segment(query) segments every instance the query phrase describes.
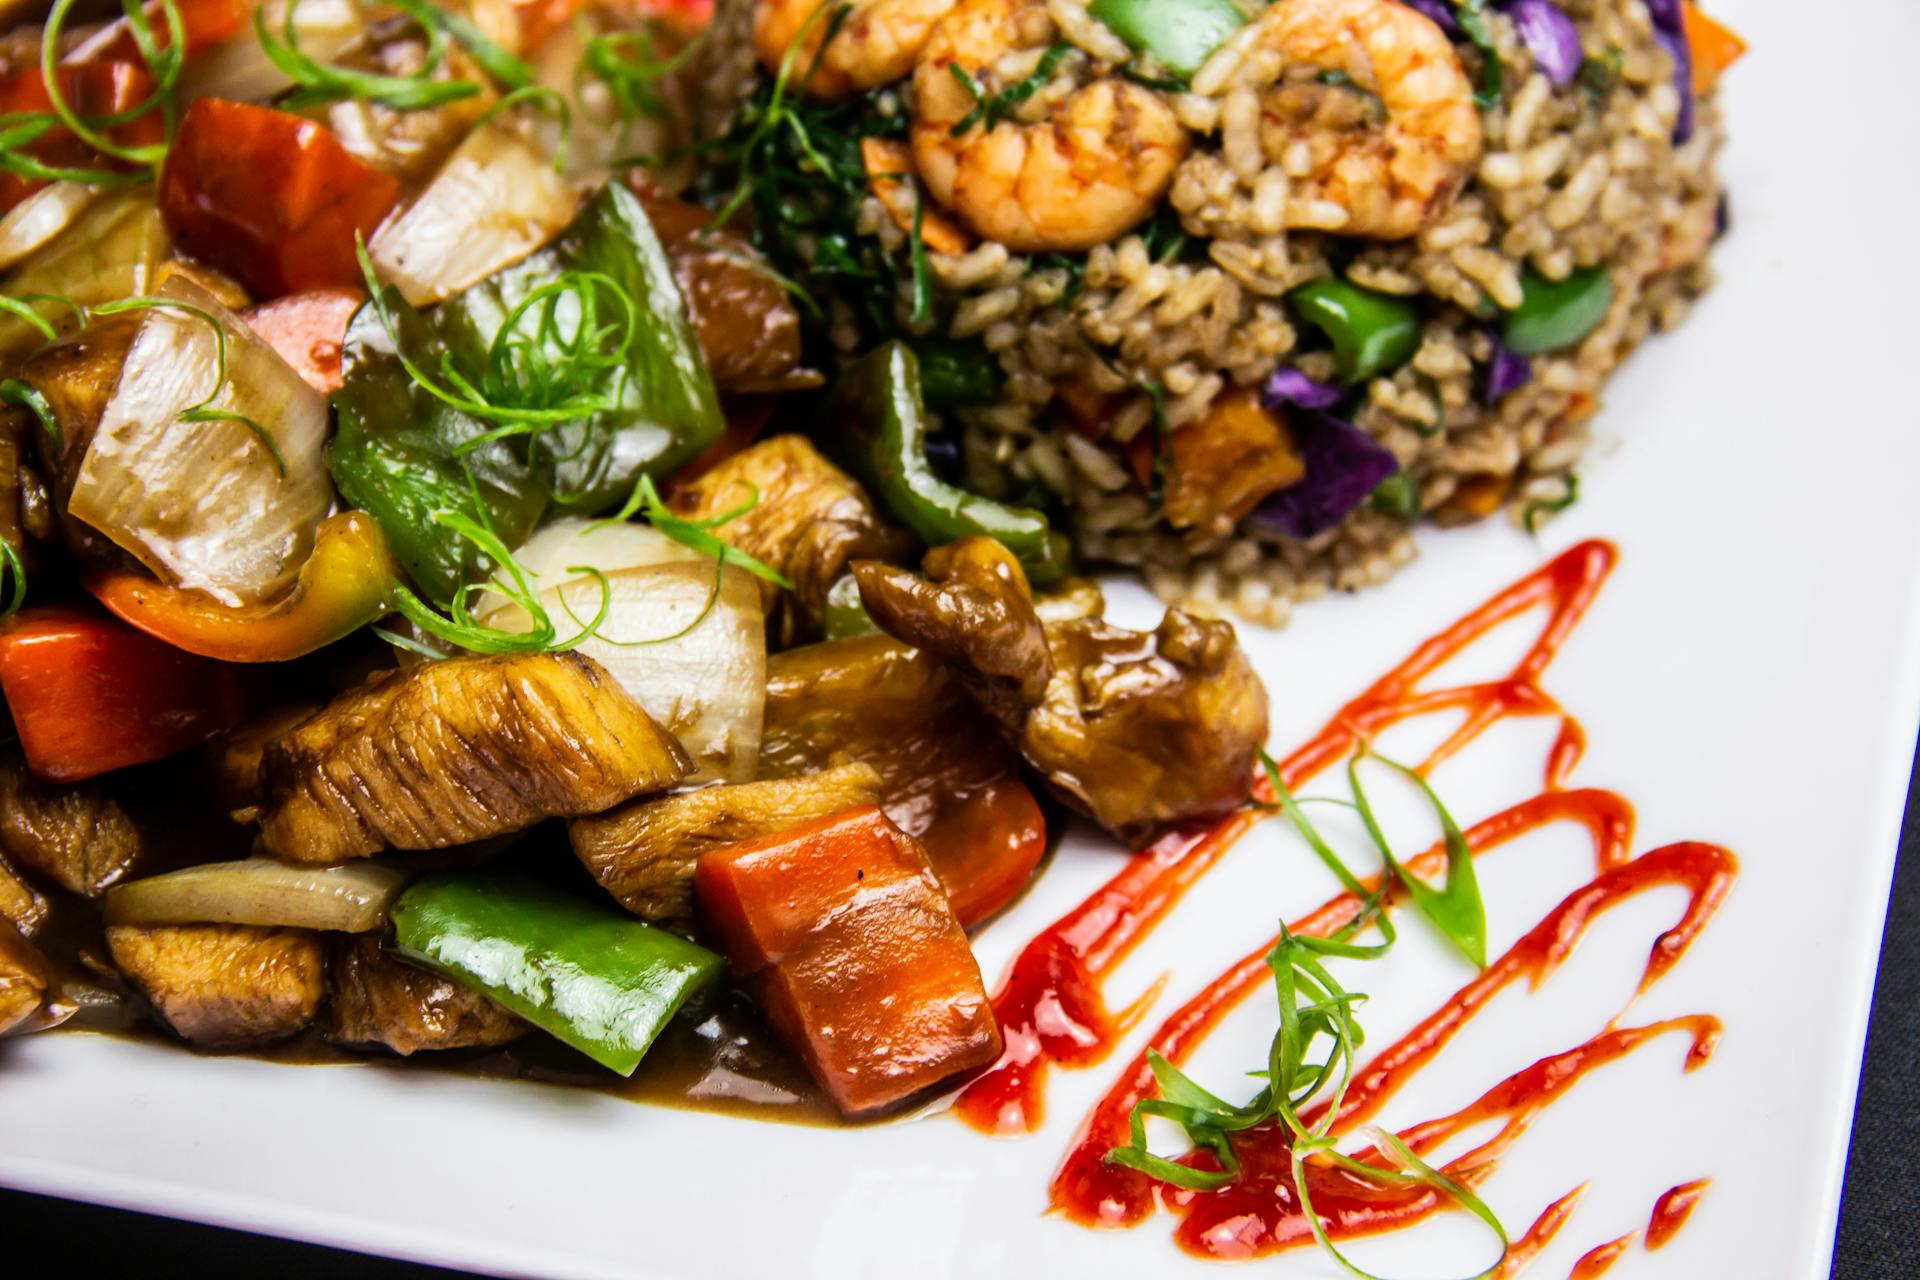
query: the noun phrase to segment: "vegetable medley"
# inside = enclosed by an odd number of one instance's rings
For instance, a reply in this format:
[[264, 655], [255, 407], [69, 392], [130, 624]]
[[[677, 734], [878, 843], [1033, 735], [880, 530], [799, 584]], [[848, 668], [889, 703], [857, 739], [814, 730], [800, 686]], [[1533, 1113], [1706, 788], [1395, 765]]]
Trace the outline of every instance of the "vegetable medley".
[[967, 395], [982, 371], [935, 344], [884, 343], [848, 362], [823, 358], [801, 324], [809, 300], [762, 259], [749, 232], [767, 205], [686, 201], [685, 67], [703, 14], [696, 7], [538, 0], [155, 0], [114, 10], [62, 0], [0, 54], [0, 547], [7, 573], [0, 678], [13, 737], [0, 756], [0, 1032], [147, 1021], [198, 1049], [246, 1049], [298, 1036], [400, 1056], [549, 1038], [609, 1072], [632, 1075], [664, 1031], [725, 1003], [748, 1004], [842, 1113], [878, 1114], [994, 1061], [1002, 1038], [968, 941], [1040, 868], [1050, 828], [1071, 811], [1132, 846], [1246, 804], [1267, 727], [1267, 696], [1227, 625], [1171, 610], [1151, 632], [1115, 626], [1044, 511], [964, 490], [929, 429], [928, 404]]

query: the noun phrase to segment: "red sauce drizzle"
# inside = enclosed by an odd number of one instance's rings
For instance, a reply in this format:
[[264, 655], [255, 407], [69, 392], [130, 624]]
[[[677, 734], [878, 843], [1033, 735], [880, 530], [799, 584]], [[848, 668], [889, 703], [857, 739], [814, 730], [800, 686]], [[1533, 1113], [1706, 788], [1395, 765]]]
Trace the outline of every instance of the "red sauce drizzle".
[[1710, 1186], [1710, 1180], [1701, 1179], [1670, 1188], [1658, 1198], [1653, 1208], [1645, 1235], [1647, 1250], [1656, 1250], [1667, 1244], [1685, 1223]]
[[1597, 1246], [1578, 1259], [1569, 1274], [1569, 1280], [1595, 1280], [1609, 1270], [1631, 1246], [1636, 1238], [1637, 1232], [1628, 1234]]
[[[1405, 1036], [1370, 1060], [1356, 1075], [1332, 1127], [1341, 1134], [1368, 1120], [1500, 991], [1522, 977], [1535, 989], [1550, 977], [1603, 912], [1656, 885], [1678, 885], [1690, 895], [1679, 919], [1654, 939], [1637, 991], [1655, 984], [1690, 946], [1724, 899], [1738, 868], [1732, 854], [1714, 845], [1681, 842], [1632, 857], [1633, 808], [1613, 792], [1562, 787], [1585, 747], [1582, 729], [1541, 687], [1541, 676], [1598, 592], [1617, 558], [1611, 545], [1591, 540], [1566, 552], [1454, 623], [1339, 711], [1315, 736], [1280, 763], [1281, 777], [1291, 789], [1345, 758], [1357, 743], [1413, 716], [1458, 710], [1461, 722], [1419, 767], [1430, 770], [1509, 716], [1558, 716], [1561, 726], [1545, 760], [1543, 792], [1473, 826], [1464, 834], [1476, 857], [1551, 823], [1572, 822], [1591, 839], [1594, 873], [1507, 951]], [[1118, 1014], [1107, 1009], [1100, 983], [1261, 815], [1243, 810], [1207, 830], [1177, 830], [1137, 856], [1097, 892], [1030, 942], [1016, 957], [994, 1002], [1007, 1041], [1002, 1059], [961, 1093], [955, 1108], [967, 1123], [989, 1133], [1014, 1134], [1038, 1127], [1050, 1067], [1083, 1068], [1099, 1062], [1156, 998], [1157, 988]], [[1243, 1176], [1217, 1192], [1185, 1192], [1103, 1161], [1108, 1149], [1126, 1140], [1129, 1111], [1155, 1088], [1143, 1051], [1089, 1113], [1049, 1188], [1053, 1209], [1089, 1226], [1131, 1226], [1164, 1206], [1179, 1217], [1175, 1238], [1188, 1251], [1214, 1258], [1248, 1258], [1312, 1241], [1295, 1196], [1288, 1129], [1274, 1124], [1235, 1136]], [[1689, 1037], [1688, 1071], [1707, 1062], [1719, 1037], [1719, 1021], [1705, 1014], [1622, 1027], [1623, 1010], [1597, 1036], [1506, 1077], [1464, 1109], [1400, 1132], [1422, 1154], [1485, 1121], [1500, 1121], [1493, 1135], [1443, 1166], [1448, 1175], [1471, 1186], [1484, 1179], [1537, 1115], [1586, 1074], [1669, 1032]], [[1401, 1227], [1449, 1206], [1436, 1192], [1375, 1182], [1311, 1163], [1305, 1173], [1315, 1209], [1330, 1237], [1342, 1239]], [[1271, 983], [1264, 961], [1273, 939], [1248, 953], [1163, 1022], [1148, 1042], [1172, 1061], [1182, 1062], [1236, 1004]], [[1435, 689], [1422, 688], [1424, 678], [1499, 625], [1535, 607], [1546, 610], [1545, 622], [1525, 656], [1501, 679]], [[1498, 1274], [1513, 1277], [1560, 1230], [1584, 1187], [1550, 1204], [1511, 1249]], [[1326, 934], [1350, 917], [1358, 903], [1342, 894], [1289, 926], [1295, 933]], [[1676, 1229], [1699, 1192], [1676, 1187], [1656, 1208], [1649, 1248], [1666, 1207]], [[1597, 1276], [1627, 1245], [1619, 1240], [1588, 1255], [1575, 1276]], [[1416, 873], [1432, 875], [1444, 864], [1438, 844], [1411, 861]], [[1350, 1153], [1362, 1162], [1387, 1163], [1371, 1146]]]

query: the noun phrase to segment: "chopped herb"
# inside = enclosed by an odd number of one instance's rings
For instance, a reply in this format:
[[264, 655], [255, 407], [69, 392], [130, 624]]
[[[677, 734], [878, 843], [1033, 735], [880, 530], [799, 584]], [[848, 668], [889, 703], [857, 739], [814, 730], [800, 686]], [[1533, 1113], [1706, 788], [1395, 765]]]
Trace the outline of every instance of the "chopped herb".
[[[454, 36], [465, 48], [469, 39], [508, 58], [463, 20], [458, 20], [424, 0], [392, 0], [393, 5], [418, 25], [428, 44], [421, 66], [409, 75], [391, 75], [322, 63], [300, 50], [295, 15], [300, 0], [288, 0], [280, 37], [268, 30], [265, 4], [254, 10], [255, 35], [265, 56], [296, 85], [281, 101], [290, 110], [344, 100], [366, 101], [406, 111], [425, 109], [478, 96], [482, 87], [473, 81], [433, 78], [446, 57], [446, 39], [456, 20], [464, 33]], [[530, 73], [508, 82], [515, 89], [531, 82]], [[475, 55], [484, 68], [491, 58]], [[513, 71], [505, 62], [498, 63], [504, 70]]]
[[1357, 88], [1357, 83], [1350, 74], [1343, 71], [1332, 69], [1327, 69], [1319, 72], [1316, 78], [1320, 84], [1335, 87]]
[[[1289, 1131], [1292, 1183], [1300, 1214], [1317, 1241], [1350, 1273], [1373, 1280], [1335, 1247], [1312, 1203], [1306, 1173], [1308, 1160], [1335, 1167], [1357, 1179], [1382, 1186], [1425, 1187], [1474, 1213], [1500, 1239], [1504, 1261], [1509, 1241], [1498, 1219], [1468, 1186], [1431, 1167], [1394, 1133], [1372, 1127], [1362, 1131], [1392, 1167], [1365, 1163], [1340, 1153], [1334, 1132], [1365, 1036], [1353, 1013], [1366, 997], [1343, 987], [1324, 966], [1325, 959], [1372, 960], [1386, 955], [1397, 939], [1387, 911], [1386, 890], [1396, 877], [1404, 881], [1418, 906], [1422, 900], [1383, 839], [1354, 766], [1371, 751], [1363, 746], [1348, 767], [1353, 801], [1388, 869], [1370, 892], [1311, 825], [1266, 752], [1259, 753], [1281, 812], [1359, 904], [1350, 920], [1325, 938], [1294, 934], [1282, 921], [1276, 944], [1266, 957], [1278, 1000], [1279, 1026], [1268, 1049], [1260, 1090], [1243, 1106], [1232, 1105], [1198, 1085], [1152, 1047], [1146, 1056], [1161, 1096], [1136, 1103], [1129, 1117], [1130, 1142], [1110, 1150], [1105, 1159], [1181, 1189], [1211, 1191], [1236, 1182], [1242, 1169], [1230, 1135], [1279, 1121]], [[1445, 933], [1471, 955], [1478, 895], [1468, 892], [1470, 871], [1458, 870], [1455, 853], [1470, 868], [1470, 855], [1446, 811], [1427, 789], [1447, 837], [1449, 872], [1447, 889], [1435, 893]], [[1191, 1145], [1212, 1155], [1219, 1169], [1197, 1168], [1153, 1153], [1147, 1143], [1146, 1119], [1170, 1119], [1183, 1128]], [[1358, 934], [1377, 924], [1382, 941], [1368, 946], [1354, 941]], [[1321, 1098], [1320, 1118], [1310, 1126], [1301, 1113]], [[1484, 950], [1484, 917], [1478, 917], [1480, 950]]]
[[1174, 263], [1200, 248], [1200, 243], [1186, 233], [1178, 213], [1169, 208], [1163, 208], [1151, 219], [1140, 233], [1150, 260], [1162, 264]]
[[[576, 87], [588, 76], [601, 82], [614, 102], [616, 122], [624, 125], [643, 117], [660, 121], [668, 116], [668, 106], [655, 87], [657, 82], [679, 70], [701, 48], [704, 32], [664, 59], [657, 56], [654, 35], [645, 30], [607, 32], [589, 37], [574, 75]], [[583, 18], [577, 20], [584, 34], [587, 21]]]
[[1499, 104], [1503, 93], [1504, 81], [1502, 64], [1486, 18], [1486, 0], [1459, 0], [1455, 16], [1462, 30], [1481, 56], [1480, 80], [1474, 95], [1476, 104], [1483, 110], [1488, 110]]
[[1067, 277], [1067, 286], [1056, 302], [1063, 306], [1071, 303], [1084, 289], [1085, 256], [1058, 252], [1049, 252], [1031, 257], [1026, 272], [1031, 275], [1044, 270], [1056, 270], [1064, 272]]
[[1187, 82], [1180, 78], [1168, 76], [1155, 76], [1141, 71], [1131, 62], [1120, 67], [1118, 73], [1122, 78], [1146, 88], [1165, 93], [1185, 93], [1188, 88]]
[[0, 381], [0, 401], [26, 409], [33, 414], [56, 447], [62, 443], [63, 435], [56, 416], [45, 396], [30, 384], [16, 377], [9, 377]]
[[25, 567], [20, 553], [11, 539], [0, 538], [0, 555], [5, 561], [3, 571], [9, 584], [4, 603], [0, 608], [0, 617], [10, 616], [18, 611], [24, 602], [27, 591], [27, 579]]
[[1375, 510], [1404, 519], [1414, 519], [1421, 512], [1421, 490], [1418, 482], [1404, 468], [1389, 475], [1377, 485], [1370, 497], [1370, 503]]
[[1584, 56], [1576, 71], [1574, 80], [1595, 106], [1600, 105], [1611, 92], [1618, 80], [1623, 62], [1623, 55], [1621, 49], [1609, 47], [1603, 57]]
[[1569, 473], [1564, 477], [1565, 489], [1561, 496], [1551, 499], [1537, 499], [1526, 504], [1522, 511], [1522, 523], [1529, 534], [1536, 533], [1539, 520], [1544, 515], [1553, 515], [1563, 512], [1576, 503], [1579, 491], [1579, 475]]
[[632, 494], [618, 513], [596, 524], [595, 528], [627, 521], [637, 514], [644, 514], [649, 525], [689, 549], [739, 567], [782, 588], [792, 589], [793, 584], [770, 566], [719, 538], [711, 530], [745, 514], [758, 504], [758, 490], [751, 487], [748, 500], [740, 506], [704, 520], [690, 520], [674, 515], [659, 495], [651, 477], [643, 473]]
[[988, 94], [975, 77], [956, 63], [949, 63], [949, 71], [962, 87], [973, 96], [973, 108], [949, 130], [953, 137], [963, 136], [977, 125], [990, 130], [1000, 121], [1011, 116], [1040, 89], [1051, 80], [1060, 63], [1072, 50], [1072, 46], [1057, 41], [1044, 53], [1033, 71], [997, 93]]
[[[509, 310], [490, 341], [482, 367], [476, 369], [449, 350], [442, 351], [438, 380], [419, 366], [402, 343], [390, 302], [362, 241], [355, 246], [371, 302], [397, 357], [411, 379], [435, 399], [495, 426], [463, 442], [458, 452], [471, 452], [510, 435], [533, 436], [620, 407], [627, 371], [625, 357], [640, 318], [633, 297], [620, 283], [601, 271], [566, 269], [528, 292]], [[612, 299], [613, 317], [601, 323], [602, 297]]]
[[917, 182], [913, 191], [913, 212], [911, 221], [909, 250], [912, 281], [912, 299], [911, 322], [917, 326], [929, 325], [933, 320], [931, 275], [926, 246], [923, 237], [924, 197]]

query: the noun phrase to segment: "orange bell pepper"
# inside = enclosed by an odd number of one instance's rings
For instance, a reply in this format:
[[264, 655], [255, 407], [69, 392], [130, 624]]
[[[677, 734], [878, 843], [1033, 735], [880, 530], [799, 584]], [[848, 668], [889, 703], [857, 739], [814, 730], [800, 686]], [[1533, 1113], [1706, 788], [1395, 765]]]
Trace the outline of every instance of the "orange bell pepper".
[[234, 276], [257, 298], [270, 298], [304, 290], [358, 287], [363, 280], [355, 257], [355, 236], [369, 237], [401, 197], [399, 180], [356, 159], [321, 124], [270, 108], [206, 97], [193, 103], [182, 119], [159, 180], [158, 205], [176, 247]]
[[822, 818], [780, 833], [718, 849], [700, 858], [694, 884], [704, 920], [776, 1030], [802, 1058], [825, 1092], [847, 1114], [871, 1112], [901, 1102], [954, 1075], [989, 1064], [1000, 1054], [1001, 1036], [974, 957], [920, 846], [871, 805]]
[[0, 629], [0, 685], [29, 767], [37, 776], [56, 781], [72, 781], [169, 756], [200, 744], [235, 724], [244, 715], [246, 687], [235, 668], [187, 654], [96, 610], [72, 606], [40, 606], [23, 610]]
[[1683, 0], [1682, 13], [1684, 34], [1692, 57], [1692, 88], [1696, 94], [1705, 94], [1714, 88], [1720, 76], [1746, 52], [1747, 46], [1742, 38], [1704, 13], [1690, 0]]
[[179, 650], [232, 663], [286, 662], [337, 641], [391, 611], [391, 594], [398, 575], [385, 537], [375, 519], [361, 511], [339, 512], [320, 525], [312, 552], [290, 594], [275, 602], [250, 606], [225, 606], [199, 591], [166, 585], [137, 572], [117, 571], [96, 575], [86, 582], [87, 589], [117, 618]]
[[314, 389], [328, 395], [342, 386], [342, 356], [346, 330], [354, 314], [366, 300], [366, 294], [360, 289], [323, 289], [288, 295], [242, 311], [242, 318]]

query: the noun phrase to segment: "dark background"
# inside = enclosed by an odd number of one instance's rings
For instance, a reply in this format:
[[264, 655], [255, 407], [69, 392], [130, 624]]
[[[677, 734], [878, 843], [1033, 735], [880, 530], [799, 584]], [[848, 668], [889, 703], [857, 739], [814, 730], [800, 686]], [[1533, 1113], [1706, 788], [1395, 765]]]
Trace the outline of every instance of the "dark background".
[[[1920, 808], [1911, 781], [1899, 860], [1877, 982], [1832, 1275], [1834, 1280], [1913, 1280], [1920, 1275], [1920, 1187], [1910, 1174], [1910, 1153], [1920, 1148], [1920, 849]], [[454, 1277], [462, 1274], [0, 1190], [0, 1245], [32, 1236], [46, 1243], [66, 1274], [196, 1274], [201, 1280], [354, 1276], [378, 1280]]]

